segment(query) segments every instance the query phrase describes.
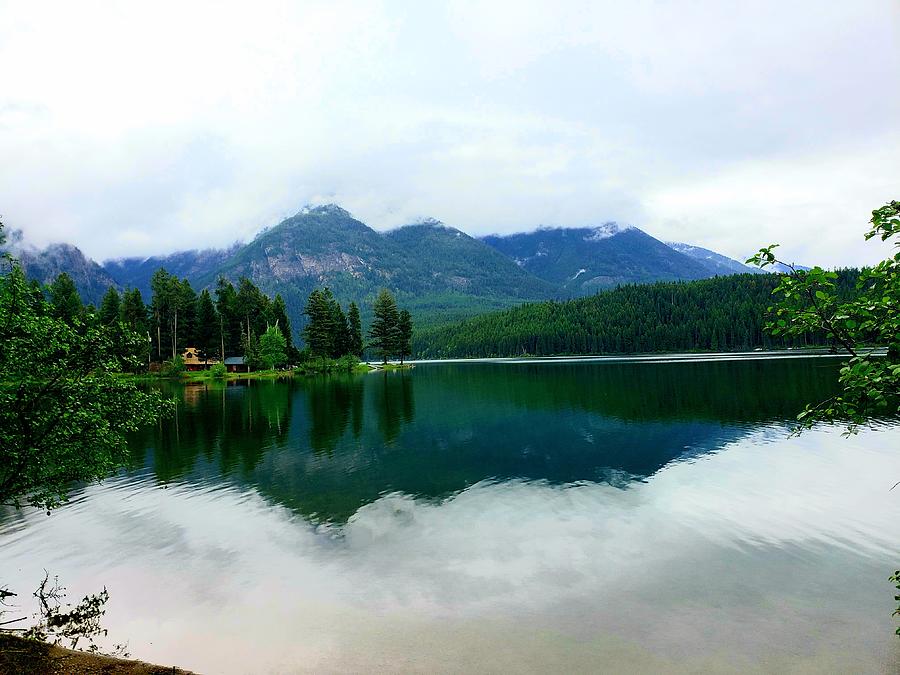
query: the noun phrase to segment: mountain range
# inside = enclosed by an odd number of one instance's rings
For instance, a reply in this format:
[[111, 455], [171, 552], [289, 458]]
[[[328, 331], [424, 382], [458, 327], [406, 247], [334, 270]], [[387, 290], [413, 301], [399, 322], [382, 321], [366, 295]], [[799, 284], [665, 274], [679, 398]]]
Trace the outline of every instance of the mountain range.
[[306, 296], [316, 286], [329, 286], [339, 300], [361, 302], [365, 307], [381, 286], [391, 288], [400, 303], [419, 316], [419, 325], [452, 320], [525, 302], [585, 295], [622, 284], [672, 280], [688, 280], [755, 271], [742, 263], [706, 249], [681, 243], [664, 243], [635, 227], [609, 223], [589, 228], [543, 228], [527, 233], [477, 238], [432, 219], [384, 232], [375, 231], [335, 204], [308, 208], [257, 235], [252, 241], [225, 249], [179, 252], [161, 257], [112, 259], [99, 265], [70, 244], [54, 244], [40, 251], [17, 245], [15, 251], [29, 276], [47, 284], [63, 270], [72, 276], [85, 301], [98, 303], [107, 287], [138, 288], [149, 302], [151, 276], [159, 267], [189, 280], [196, 289], [213, 286], [220, 275], [235, 281], [245, 275], [268, 294], [282, 293], [294, 324], [299, 325]]

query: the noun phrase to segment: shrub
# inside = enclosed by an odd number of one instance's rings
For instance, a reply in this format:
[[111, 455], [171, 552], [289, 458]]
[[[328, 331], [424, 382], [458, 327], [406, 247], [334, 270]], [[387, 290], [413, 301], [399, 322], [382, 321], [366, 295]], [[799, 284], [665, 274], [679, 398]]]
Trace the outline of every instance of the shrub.
[[215, 363], [209, 370], [210, 376], [216, 379], [224, 379], [227, 375], [227, 367], [222, 363]]
[[182, 357], [177, 355], [173, 359], [165, 361], [162, 365], [160, 372], [163, 377], [180, 377], [187, 371]]

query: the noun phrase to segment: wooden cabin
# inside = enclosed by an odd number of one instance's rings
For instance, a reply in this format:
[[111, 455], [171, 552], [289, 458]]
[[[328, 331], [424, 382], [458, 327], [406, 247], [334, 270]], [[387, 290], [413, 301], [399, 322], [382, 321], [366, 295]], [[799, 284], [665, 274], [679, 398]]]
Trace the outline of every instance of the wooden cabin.
[[207, 358], [197, 347], [188, 347], [183, 351], [182, 358], [187, 371], [200, 371], [208, 369], [213, 365], [219, 363], [219, 360]]
[[245, 362], [245, 358], [242, 356], [231, 356], [225, 358], [224, 363], [228, 372], [249, 372], [249, 367]]

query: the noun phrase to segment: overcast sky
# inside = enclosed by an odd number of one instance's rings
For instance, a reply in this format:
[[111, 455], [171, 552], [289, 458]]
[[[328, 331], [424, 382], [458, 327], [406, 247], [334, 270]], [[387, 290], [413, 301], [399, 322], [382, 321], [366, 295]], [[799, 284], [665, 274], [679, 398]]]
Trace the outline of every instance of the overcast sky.
[[341, 2], [45, 2], [0, 2], [0, 215], [35, 245], [68, 240], [95, 258], [159, 253], [242, 241], [309, 203], [336, 202], [379, 230], [431, 215], [474, 235], [525, 230], [541, 225], [583, 226], [613, 220], [636, 225], [661, 239], [687, 241], [740, 258], [775, 240], [794, 261], [832, 265], [871, 263], [885, 252], [861, 238], [871, 209], [900, 194], [900, 1], [711, 2]]

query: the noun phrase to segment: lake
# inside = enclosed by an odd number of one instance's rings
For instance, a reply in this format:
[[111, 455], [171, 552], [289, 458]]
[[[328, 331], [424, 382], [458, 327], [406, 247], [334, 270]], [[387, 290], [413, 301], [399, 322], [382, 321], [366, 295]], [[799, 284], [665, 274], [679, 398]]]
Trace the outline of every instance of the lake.
[[899, 672], [900, 660], [890, 576], [900, 562], [900, 469], [900, 427], [889, 420], [849, 438], [826, 425], [792, 438], [791, 422], [804, 403], [833, 394], [839, 361], [829, 358], [706, 358], [420, 364], [410, 371], [314, 379], [166, 385], [179, 402], [176, 417], [132, 440], [132, 467], [117, 477], [78, 490], [68, 505], [48, 516], [38, 511], [7, 512], [0, 523], [1, 580], [27, 596], [48, 568], [75, 598], [108, 587], [109, 644], [127, 641], [133, 657], [210, 673], [413, 671], [418, 672]]

